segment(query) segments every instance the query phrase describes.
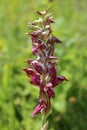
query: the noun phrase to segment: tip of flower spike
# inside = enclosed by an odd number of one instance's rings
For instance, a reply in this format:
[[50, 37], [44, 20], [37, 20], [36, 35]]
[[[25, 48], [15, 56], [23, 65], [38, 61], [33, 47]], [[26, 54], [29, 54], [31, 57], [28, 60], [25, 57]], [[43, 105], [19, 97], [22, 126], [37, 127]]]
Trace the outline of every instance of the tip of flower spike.
[[46, 15], [49, 9], [48, 7], [45, 11], [38, 11], [37, 9], [36, 13], [41, 16], [42, 16], [42, 17]]

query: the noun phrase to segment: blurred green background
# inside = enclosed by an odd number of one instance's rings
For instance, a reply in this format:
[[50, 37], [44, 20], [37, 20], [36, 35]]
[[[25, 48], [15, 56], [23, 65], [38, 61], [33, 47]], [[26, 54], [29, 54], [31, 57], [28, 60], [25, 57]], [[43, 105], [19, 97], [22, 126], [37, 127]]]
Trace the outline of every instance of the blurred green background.
[[61, 39], [64, 43], [60, 45], [56, 45], [55, 54], [57, 56], [61, 56], [60, 60], [58, 64], [58, 75], [64, 75], [68, 77], [69, 81], [63, 83], [57, 87], [55, 89], [56, 96], [55, 99], [52, 99], [52, 109], [48, 118], [49, 122], [49, 130], [87, 130], [87, 63], [86, 65], [87, 57], [87, 0], [28, 0], [0, 0], [0, 130], [39, 130], [41, 126], [41, 116], [39, 115], [31, 119], [31, 114], [38, 101], [38, 89], [35, 87], [29, 84], [28, 79], [22, 69], [28, 66], [24, 61], [32, 56], [31, 49], [31, 39], [24, 34], [28, 32], [27, 23], [37, 18], [37, 15], [33, 12], [36, 10], [43, 10], [49, 7], [50, 11], [54, 11], [54, 17], [55, 23], [56, 24], [52, 25], [54, 31], [54, 35]]

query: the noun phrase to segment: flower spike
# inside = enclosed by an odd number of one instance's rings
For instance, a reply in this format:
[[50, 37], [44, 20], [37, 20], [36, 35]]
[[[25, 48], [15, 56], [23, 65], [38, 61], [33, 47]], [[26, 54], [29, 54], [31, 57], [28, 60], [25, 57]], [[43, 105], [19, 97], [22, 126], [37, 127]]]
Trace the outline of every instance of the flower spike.
[[28, 59], [27, 62], [29, 66], [29, 68], [27, 68], [23, 69], [29, 78], [29, 82], [34, 85], [37, 86], [38, 86], [39, 92], [39, 103], [36, 107], [33, 113], [32, 112], [32, 117], [36, 116], [37, 114], [42, 113], [48, 114], [49, 111], [51, 107], [51, 98], [53, 98], [55, 97], [55, 93], [54, 91], [55, 87], [64, 81], [67, 81], [67, 78], [64, 76], [57, 76], [57, 70], [56, 65], [59, 60], [59, 57], [54, 56], [55, 49], [55, 45], [56, 43], [59, 44], [63, 42], [57, 38], [52, 34], [51, 23], [55, 23], [53, 19], [53, 13], [48, 13], [48, 9], [44, 11], [36, 11], [39, 16], [40, 16], [38, 20], [36, 20], [33, 22], [28, 23], [28, 26], [32, 31], [26, 34], [31, 37], [32, 45], [32, 53], [37, 57], [35, 60], [31, 59]]

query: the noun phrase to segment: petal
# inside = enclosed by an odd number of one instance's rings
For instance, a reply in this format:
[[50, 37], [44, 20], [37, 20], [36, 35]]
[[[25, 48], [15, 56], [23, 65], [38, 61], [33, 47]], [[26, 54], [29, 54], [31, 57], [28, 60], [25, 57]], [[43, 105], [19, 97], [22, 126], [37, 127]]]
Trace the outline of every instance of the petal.
[[50, 36], [49, 41], [48, 39], [47, 44], [51, 44], [51, 45], [55, 43], [61, 43], [63, 42], [54, 36]]
[[35, 60], [36, 61], [33, 61], [29, 64], [32, 65], [33, 65], [35, 70], [39, 73], [42, 74], [44, 70], [44, 65], [41, 63]]
[[56, 86], [64, 81], [68, 81], [68, 79], [64, 76], [57, 76], [55, 81], [53, 83], [53, 87], [57, 87]]
[[23, 70], [25, 71], [28, 76], [39, 75], [36, 71], [30, 68], [24, 68]]
[[55, 94], [52, 86], [53, 86], [51, 82], [49, 82], [44, 88], [44, 90], [47, 94], [50, 99], [51, 97], [54, 98], [55, 96]]
[[52, 38], [53, 43], [61, 43], [63, 42], [54, 36]]
[[45, 55], [45, 52], [44, 52], [46, 48], [45, 44], [44, 43], [40, 43], [40, 41], [38, 41], [39, 43], [39, 45], [35, 45], [33, 42], [32, 47], [32, 52], [33, 54], [38, 56], [41, 55]]
[[52, 62], [53, 63], [54, 63], [58, 62], [59, 58], [60, 57], [48, 56], [47, 59], [48, 60]]
[[43, 43], [39, 45], [38, 48], [39, 49], [43, 50], [47, 48], [46, 47], [44, 43]]
[[38, 105], [35, 109], [33, 113], [32, 112], [32, 117], [33, 117], [39, 113], [40, 113], [43, 107], [40, 106], [42, 105]]
[[68, 81], [68, 79], [64, 76], [58, 76], [56, 77], [62, 81], [65, 81], [63, 80]]
[[51, 62], [50, 61], [47, 65], [47, 69], [48, 67], [47, 71], [51, 79], [51, 82], [55, 81], [57, 73], [56, 72], [56, 68], [55, 68], [53, 63]]
[[47, 93], [50, 99], [51, 97], [54, 98], [55, 96], [55, 94], [53, 88], [50, 87], [47, 92]]
[[47, 14], [48, 10], [47, 8], [45, 11], [35, 11], [41, 16], [45, 16]]
[[38, 20], [34, 20], [34, 22], [29, 22], [28, 25], [38, 25], [42, 23], [43, 21], [42, 20], [44, 19], [40, 18]]
[[51, 23], [55, 23], [52, 16], [48, 18], [45, 22], [45, 26], [50, 24]]
[[32, 45], [32, 52], [34, 55], [38, 55], [37, 46], [36, 45]]
[[52, 87], [52, 83], [50, 82], [46, 84], [44, 88], [44, 91], [48, 91], [46, 90], [50, 87]]
[[37, 49], [39, 54], [42, 59], [46, 54], [46, 47], [44, 43], [43, 43], [41, 44], [37, 47]]
[[30, 37], [36, 38], [34, 37], [38, 37], [38, 35], [39, 35], [43, 32], [41, 30], [37, 30], [29, 33], [27, 34], [32, 36]]
[[39, 100], [39, 105], [37, 105], [33, 113], [32, 112], [32, 117], [33, 117], [39, 113], [43, 110], [46, 109], [46, 102], [42, 99]]
[[52, 31], [50, 27], [49, 28], [49, 29], [43, 32], [42, 33], [45, 40], [47, 40], [50, 35], [50, 34]]
[[53, 56], [54, 54], [54, 44], [53, 44], [49, 46], [48, 51], [48, 56]]
[[38, 37], [36, 36], [35, 38], [35, 36], [31, 38], [32, 40], [32, 44], [37, 43], [38, 43]]
[[30, 83], [37, 86], [40, 86], [41, 82], [40, 80], [40, 76], [39, 75], [35, 75], [31, 77]]

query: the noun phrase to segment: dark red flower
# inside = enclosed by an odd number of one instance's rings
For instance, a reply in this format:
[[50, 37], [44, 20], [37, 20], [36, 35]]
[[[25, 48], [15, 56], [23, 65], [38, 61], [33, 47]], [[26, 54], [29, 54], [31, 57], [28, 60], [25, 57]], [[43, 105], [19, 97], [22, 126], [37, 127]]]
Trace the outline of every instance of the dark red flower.
[[43, 73], [45, 68], [44, 69], [44, 65], [36, 60], [34, 60], [29, 64], [32, 65], [33, 65], [35, 70], [39, 73], [42, 74]]
[[47, 105], [46, 107], [46, 102], [42, 99], [40, 99], [39, 103], [36, 107], [33, 113], [32, 112], [32, 117], [33, 117], [44, 110], [45, 108], [46, 110]]

